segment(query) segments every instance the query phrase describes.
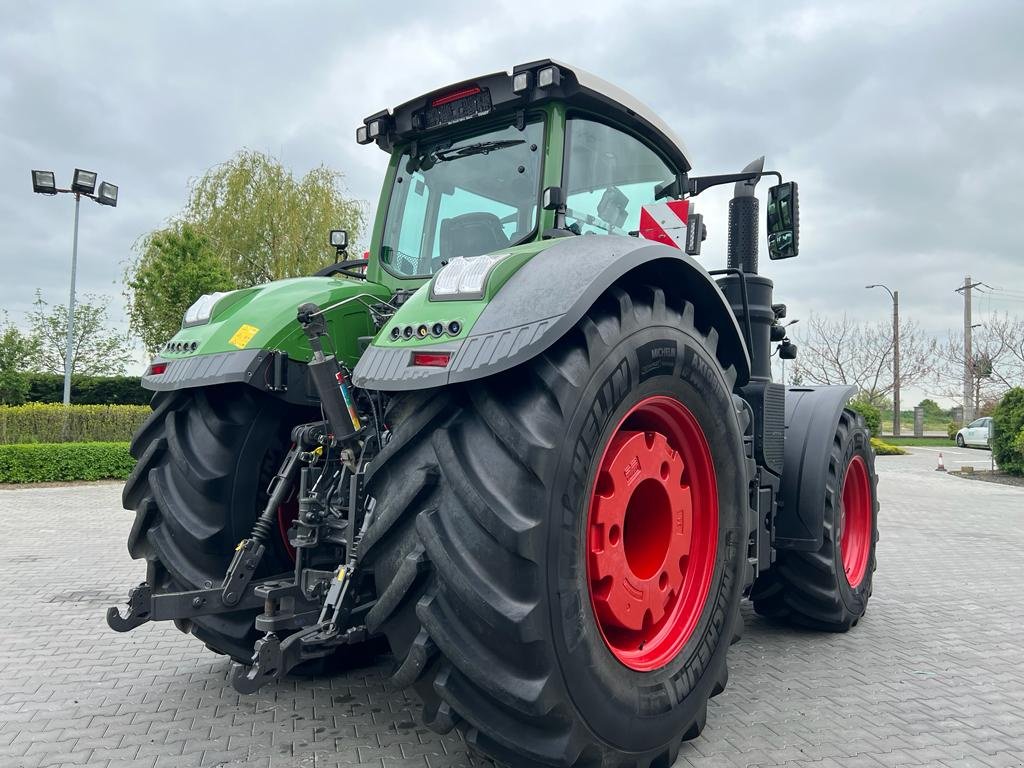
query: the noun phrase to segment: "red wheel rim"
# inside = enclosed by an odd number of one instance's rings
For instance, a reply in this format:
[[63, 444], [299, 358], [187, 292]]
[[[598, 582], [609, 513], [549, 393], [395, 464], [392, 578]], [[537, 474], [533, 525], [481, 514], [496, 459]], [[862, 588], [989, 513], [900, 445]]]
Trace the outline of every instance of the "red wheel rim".
[[591, 602], [601, 634], [609, 650], [622, 664], [636, 671], [651, 671], [666, 665], [680, 652], [698, 624], [708, 597], [716, 560], [718, 531], [718, 500], [714, 467], [706, 437], [692, 413], [676, 399], [655, 395], [636, 404], [618, 424], [602, 454], [590, 499], [587, 529], [587, 571]]
[[840, 548], [844, 571], [850, 587], [857, 587], [863, 580], [866, 573], [872, 540], [872, 501], [867, 468], [862, 456], [853, 456], [847, 468], [842, 488], [841, 527]]

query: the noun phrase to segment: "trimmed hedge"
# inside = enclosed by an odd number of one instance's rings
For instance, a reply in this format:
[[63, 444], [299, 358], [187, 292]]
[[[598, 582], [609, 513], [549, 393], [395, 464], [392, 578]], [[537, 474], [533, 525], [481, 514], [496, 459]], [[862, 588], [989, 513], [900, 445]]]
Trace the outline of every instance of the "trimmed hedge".
[[[88, 405], [107, 404], [148, 405], [153, 393], [142, 388], [139, 376], [95, 377], [76, 376], [72, 377], [71, 400], [73, 404]], [[63, 403], [63, 375], [30, 373], [25, 375], [28, 380], [28, 390], [25, 397], [26, 402], [55, 403]]]
[[130, 455], [128, 442], [85, 442], [81, 443], [67, 443], [0, 445], [0, 483], [54, 482], [127, 478], [134, 466], [136, 460]]
[[871, 444], [875, 451], [876, 455], [904, 455], [908, 452], [901, 447], [885, 442], [879, 438], [871, 437]]
[[32, 443], [103, 442], [127, 442], [151, 411], [148, 406], [130, 405], [73, 405], [66, 407], [62, 405], [31, 403], [19, 406], [0, 406], [0, 445]]

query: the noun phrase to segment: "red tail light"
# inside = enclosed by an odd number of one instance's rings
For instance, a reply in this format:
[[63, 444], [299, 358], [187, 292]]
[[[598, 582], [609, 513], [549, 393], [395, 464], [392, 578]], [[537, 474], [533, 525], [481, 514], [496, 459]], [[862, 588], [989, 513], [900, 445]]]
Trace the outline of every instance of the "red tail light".
[[168, 362], [158, 362], [150, 365], [147, 372], [147, 375], [156, 375], [163, 374], [166, 370], [168, 366]]
[[431, 103], [431, 107], [437, 107], [473, 95], [479, 94], [481, 91], [480, 87], [473, 86], [456, 91], [434, 99]]
[[451, 356], [451, 352], [414, 352], [412, 356], [412, 365], [423, 367], [447, 367], [450, 361]]

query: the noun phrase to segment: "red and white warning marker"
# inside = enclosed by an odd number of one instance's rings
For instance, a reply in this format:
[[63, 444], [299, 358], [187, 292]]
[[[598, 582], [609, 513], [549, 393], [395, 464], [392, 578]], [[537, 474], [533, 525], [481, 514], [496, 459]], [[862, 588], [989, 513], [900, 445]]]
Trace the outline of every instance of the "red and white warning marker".
[[690, 206], [688, 200], [675, 200], [644, 205], [641, 210], [639, 235], [644, 238], [669, 245], [685, 251], [686, 247], [687, 227]]

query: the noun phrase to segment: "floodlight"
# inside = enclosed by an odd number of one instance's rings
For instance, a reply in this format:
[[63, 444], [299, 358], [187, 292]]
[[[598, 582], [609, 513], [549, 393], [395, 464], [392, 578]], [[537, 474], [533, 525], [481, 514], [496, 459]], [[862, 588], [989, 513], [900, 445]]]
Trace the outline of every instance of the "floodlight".
[[96, 187], [97, 177], [96, 172], [79, 169], [75, 169], [71, 188], [73, 192], [88, 194], [92, 195]]
[[42, 194], [55, 195], [57, 192], [55, 181], [55, 175], [53, 171], [32, 170], [33, 192]]

